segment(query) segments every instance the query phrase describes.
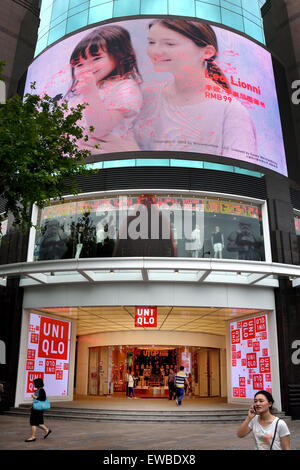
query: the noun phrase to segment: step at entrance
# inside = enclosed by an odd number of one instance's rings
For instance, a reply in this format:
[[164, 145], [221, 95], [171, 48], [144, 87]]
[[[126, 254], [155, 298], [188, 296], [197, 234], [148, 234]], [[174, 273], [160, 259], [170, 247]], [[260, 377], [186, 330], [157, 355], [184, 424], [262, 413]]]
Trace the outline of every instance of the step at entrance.
[[[175, 408], [174, 411], [154, 410], [149, 411], [143, 410], [89, 409], [83, 408], [67, 408], [53, 406], [50, 410], [44, 412], [45, 418], [59, 419], [68, 420], [110, 422], [147, 423], [219, 423], [219, 424], [237, 422], [242, 422], [245, 418], [245, 410], [236, 409], [222, 410], [208, 410], [194, 411]], [[29, 417], [30, 413], [30, 406], [22, 405], [17, 408], [11, 408], [4, 413], [7, 415], [11, 415]], [[276, 413], [276, 416], [283, 418], [286, 422], [290, 422], [290, 417], [286, 417], [284, 413]]]

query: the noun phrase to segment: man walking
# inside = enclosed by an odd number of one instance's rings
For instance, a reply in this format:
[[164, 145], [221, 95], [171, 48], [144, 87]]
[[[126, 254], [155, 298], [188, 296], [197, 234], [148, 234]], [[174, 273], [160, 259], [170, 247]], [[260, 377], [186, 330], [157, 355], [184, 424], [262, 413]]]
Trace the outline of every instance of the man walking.
[[182, 403], [182, 400], [184, 396], [184, 386], [187, 381], [187, 377], [184, 371], [184, 366], [180, 366], [180, 370], [176, 375], [176, 392], [177, 396], [176, 403], [179, 407]]

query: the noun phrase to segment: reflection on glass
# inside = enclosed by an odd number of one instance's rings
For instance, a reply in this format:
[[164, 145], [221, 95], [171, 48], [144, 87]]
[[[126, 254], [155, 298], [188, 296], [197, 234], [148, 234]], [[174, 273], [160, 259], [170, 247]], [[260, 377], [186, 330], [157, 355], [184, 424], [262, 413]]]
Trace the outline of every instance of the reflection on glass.
[[261, 261], [265, 260], [261, 213], [259, 206], [226, 200], [217, 200], [206, 198], [153, 195], [124, 196], [66, 203], [47, 207], [40, 213], [40, 229], [37, 235], [34, 255], [36, 260], [106, 257], [178, 257], [201, 258], [218, 258]]

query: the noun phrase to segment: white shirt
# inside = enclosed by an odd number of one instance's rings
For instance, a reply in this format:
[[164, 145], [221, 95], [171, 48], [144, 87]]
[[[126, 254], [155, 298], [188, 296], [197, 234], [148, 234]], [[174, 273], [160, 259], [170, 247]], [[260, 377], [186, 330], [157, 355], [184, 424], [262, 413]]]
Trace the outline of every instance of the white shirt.
[[132, 375], [129, 375], [128, 380], [128, 387], [134, 387], [134, 380]]
[[222, 100], [211, 98], [205, 98], [195, 104], [183, 105], [172, 105], [162, 96], [165, 83], [154, 86], [144, 86], [143, 95], [143, 105], [134, 129], [136, 139], [142, 150], [185, 151], [222, 155], [242, 160], [248, 160], [247, 151], [256, 154], [256, 136], [254, 127], [248, 111], [239, 101], [231, 97], [231, 102], [223, 100], [223, 95], [230, 96], [221, 92]]
[[[255, 450], [269, 450], [271, 445], [274, 434], [275, 429], [278, 418], [275, 418], [269, 426], [263, 427], [258, 421], [258, 415], [256, 415], [250, 422], [248, 425], [253, 432], [255, 443]], [[277, 428], [276, 434], [273, 445], [272, 450], [282, 450], [280, 438], [291, 434], [284, 420], [280, 419]]]

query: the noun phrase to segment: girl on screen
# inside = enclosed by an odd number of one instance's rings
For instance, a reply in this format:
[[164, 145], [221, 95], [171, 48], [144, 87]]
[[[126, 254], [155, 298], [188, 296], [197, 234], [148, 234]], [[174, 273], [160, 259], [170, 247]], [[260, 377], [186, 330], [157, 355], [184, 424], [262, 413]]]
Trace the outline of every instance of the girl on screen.
[[136, 138], [142, 150], [165, 150], [210, 153], [244, 160], [249, 152], [256, 153], [256, 138], [254, 126], [248, 112], [243, 105], [232, 97], [229, 83], [215, 61], [218, 53], [218, 45], [215, 32], [209, 25], [181, 19], [156, 19], [149, 24], [147, 53], [156, 72], [168, 72], [171, 78], [166, 81], [145, 86], [143, 94], [144, 104], [135, 127]]
[[[136, 58], [128, 31], [119, 26], [109, 25], [95, 29], [83, 38], [76, 46], [70, 58], [72, 83], [65, 97], [71, 106], [81, 103], [88, 103], [83, 112], [83, 118], [80, 123], [85, 128], [89, 138], [88, 142], [82, 142], [80, 146], [88, 149], [95, 153], [105, 153], [117, 151], [126, 151], [139, 150], [133, 135], [133, 123], [142, 106], [142, 97], [139, 85], [140, 79]], [[86, 130], [91, 127], [95, 128], [91, 134]]]

